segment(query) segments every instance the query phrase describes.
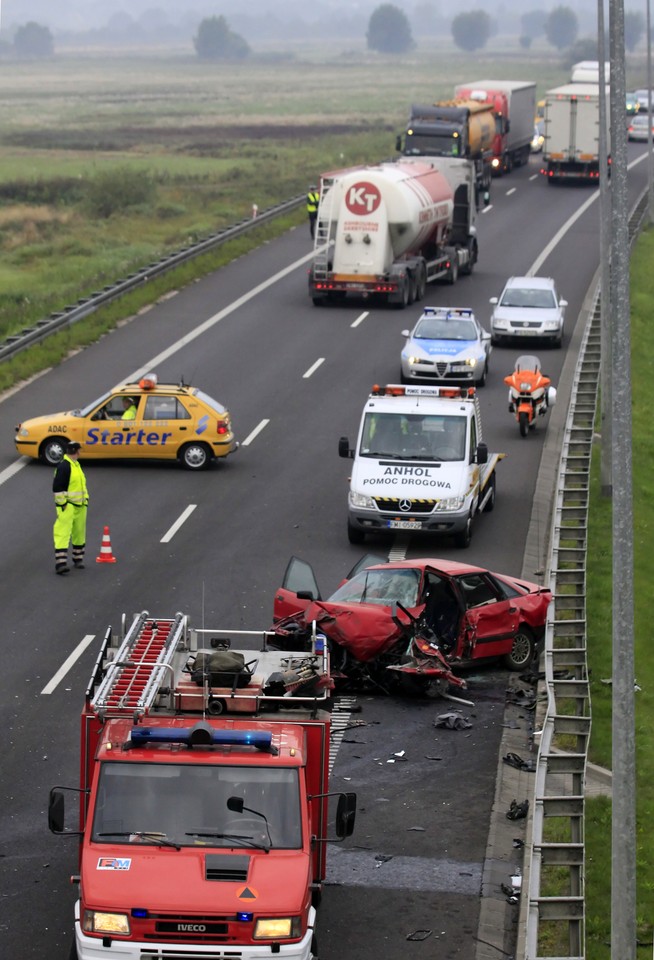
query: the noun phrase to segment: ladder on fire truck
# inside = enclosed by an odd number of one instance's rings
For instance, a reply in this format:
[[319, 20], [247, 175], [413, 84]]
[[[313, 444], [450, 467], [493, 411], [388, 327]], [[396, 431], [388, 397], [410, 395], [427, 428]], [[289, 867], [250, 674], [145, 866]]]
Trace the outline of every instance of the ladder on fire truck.
[[174, 686], [174, 671], [173, 662], [176, 652], [182, 645], [187, 633], [187, 617], [178, 612], [173, 619], [152, 619], [145, 610], [135, 617], [113, 659], [108, 665], [104, 677], [89, 704], [100, 719], [121, 716], [132, 715], [135, 722], [148, 713], [160, 693], [171, 691]]
[[330, 177], [323, 177], [321, 181], [321, 192], [317, 218], [314, 245], [313, 278], [319, 281], [327, 279], [329, 268], [329, 255], [332, 223], [333, 189], [334, 179]]

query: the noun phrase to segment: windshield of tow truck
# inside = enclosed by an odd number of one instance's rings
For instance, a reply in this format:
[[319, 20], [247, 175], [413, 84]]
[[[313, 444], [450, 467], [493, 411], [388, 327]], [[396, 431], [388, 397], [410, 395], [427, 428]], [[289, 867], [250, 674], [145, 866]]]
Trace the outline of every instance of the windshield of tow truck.
[[[103, 762], [101, 770], [93, 819], [92, 840], [99, 843], [157, 843], [157, 838], [184, 846], [251, 847], [298, 849], [302, 845], [299, 782], [297, 769], [180, 763]], [[227, 800], [231, 797], [242, 798], [244, 806], [264, 815], [266, 819], [244, 809], [242, 813], [227, 809]]]
[[360, 447], [360, 456], [403, 460], [438, 461], [460, 461], [464, 459], [467, 422], [465, 416], [379, 413], [368, 413], [365, 420]]
[[345, 583], [329, 598], [329, 602], [348, 603], [370, 603], [390, 606], [394, 602], [400, 602], [404, 607], [411, 608], [417, 606], [420, 581], [419, 571], [415, 569], [370, 569], [361, 571]]

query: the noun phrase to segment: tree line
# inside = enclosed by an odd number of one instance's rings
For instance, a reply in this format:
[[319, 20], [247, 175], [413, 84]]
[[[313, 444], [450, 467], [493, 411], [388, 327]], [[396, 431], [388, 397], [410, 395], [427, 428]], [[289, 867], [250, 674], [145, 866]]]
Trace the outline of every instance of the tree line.
[[[577, 41], [579, 26], [577, 16], [570, 7], [560, 5], [550, 11], [532, 10], [521, 15], [520, 46], [528, 50], [533, 41], [543, 35], [550, 45], [561, 51], [573, 47]], [[384, 3], [376, 8], [370, 16], [366, 37], [368, 50], [384, 53], [406, 53], [415, 47], [410, 22], [403, 10], [390, 3]], [[231, 30], [224, 16], [213, 16], [202, 20], [193, 41], [195, 52], [200, 59], [210, 61], [236, 61], [246, 59], [251, 53], [251, 47], [241, 35]], [[478, 9], [456, 15], [451, 22], [451, 36], [456, 46], [465, 51], [472, 52], [484, 48], [490, 38], [497, 30], [497, 23], [484, 10]], [[4, 44], [3, 52], [10, 52], [21, 58], [48, 58], [54, 55], [54, 39], [48, 27], [32, 21], [16, 29], [12, 45]], [[624, 13], [625, 48], [632, 52], [644, 35], [646, 30], [645, 17], [640, 11], [630, 10]], [[596, 40], [580, 41], [579, 56], [595, 57]]]

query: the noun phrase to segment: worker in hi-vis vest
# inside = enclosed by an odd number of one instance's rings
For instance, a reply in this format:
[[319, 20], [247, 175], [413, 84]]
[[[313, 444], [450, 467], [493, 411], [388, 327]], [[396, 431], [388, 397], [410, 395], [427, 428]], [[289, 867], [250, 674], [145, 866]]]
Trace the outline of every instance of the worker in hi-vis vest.
[[320, 195], [315, 185], [310, 185], [307, 195], [307, 211], [309, 219], [311, 237], [314, 238], [315, 234], [315, 229]]
[[56, 468], [53, 483], [53, 491], [57, 515], [54, 526], [55, 572], [60, 575], [69, 574], [68, 557], [68, 549], [72, 540], [72, 559], [74, 567], [83, 570], [86, 533], [87, 506], [89, 499], [85, 476], [79, 461], [81, 445], [78, 441], [68, 442], [63, 458]]

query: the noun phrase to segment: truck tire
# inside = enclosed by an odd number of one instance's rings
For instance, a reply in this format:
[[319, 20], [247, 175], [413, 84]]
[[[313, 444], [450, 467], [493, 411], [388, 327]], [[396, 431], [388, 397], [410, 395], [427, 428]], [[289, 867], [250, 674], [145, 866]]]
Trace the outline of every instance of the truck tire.
[[423, 263], [421, 264], [418, 270], [416, 297], [416, 301], [420, 301], [424, 298], [426, 290], [426, 269]]
[[462, 531], [458, 532], [455, 536], [455, 542], [456, 546], [462, 549], [466, 549], [470, 546], [472, 538], [472, 524], [473, 518], [471, 512], [468, 516], [465, 527]]
[[399, 310], [406, 308], [409, 302], [409, 282], [406, 278], [402, 283], [400, 294], [400, 299], [394, 303], [394, 307]]
[[483, 509], [483, 512], [488, 513], [492, 512], [495, 506], [496, 490], [496, 476], [494, 471], [489, 481], [490, 496]]
[[459, 268], [458, 270], [458, 261], [455, 256], [452, 260], [450, 268], [448, 272], [447, 281], [450, 285], [454, 285], [458, 279]]
[[318, 946], [316, 934], [312, 934], [311, 945], [310, 949], [311, 951], [312, 960], [318, 960]]
[[72, 941], [68, 957], [68, 960], [78, 960], [78, 955], [76, 947], [76, 942], [74, 936]]
[[529, 629], [524, 625], [520, 625], [514, 637], [511, 651], [503, 659], [504, 664], [509, 670], [518, 672], [524, 670], [534, 660], [536, 647], [533, 635]]
[[363, 544], [365, 540], [365, 533], [352, 525], [348, 521], [347, 530], [348, 540], [350, 544], [357, 545]]

